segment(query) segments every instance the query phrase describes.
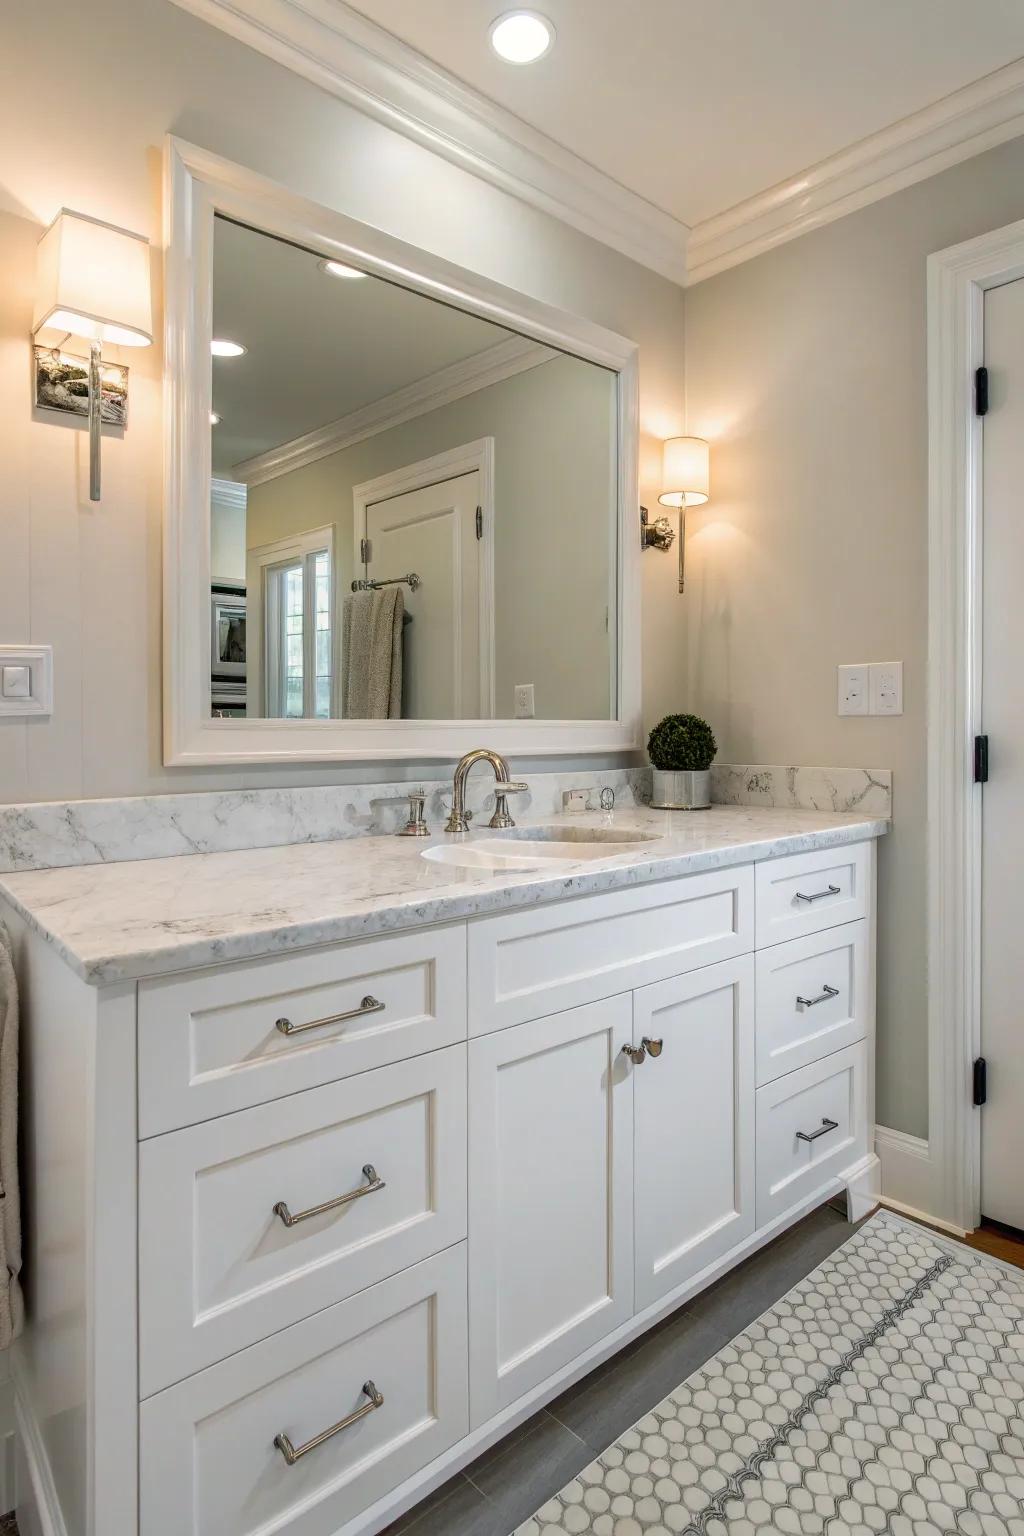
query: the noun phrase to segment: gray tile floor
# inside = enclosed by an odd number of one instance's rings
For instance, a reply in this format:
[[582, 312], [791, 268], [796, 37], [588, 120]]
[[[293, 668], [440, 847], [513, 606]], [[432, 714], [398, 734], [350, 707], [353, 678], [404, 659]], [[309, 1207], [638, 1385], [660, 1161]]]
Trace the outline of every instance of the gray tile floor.
[[559, 1397], [392, 1526], [384, 1536], [507, 1536], [640, 1418], [847, 1239], [855, 1229], [830, 1206], [820, 1208]]

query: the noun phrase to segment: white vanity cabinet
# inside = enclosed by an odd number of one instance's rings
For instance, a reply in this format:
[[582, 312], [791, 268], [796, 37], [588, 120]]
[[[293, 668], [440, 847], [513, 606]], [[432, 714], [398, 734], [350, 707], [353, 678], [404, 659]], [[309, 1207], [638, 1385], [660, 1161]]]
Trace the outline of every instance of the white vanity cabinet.
[[857, 1216], [873, 1204], [874, 842], [865, 840], [263, 958], [96, 987], [85, 983], [12, 911], [28, 1023], [24, 1085], [27, 1205], [32, 1212], [29, 1329], [14, 1359], [22, 1445], [41, 1528], [97, 1536], [371, 1536], [551, 1397], [820, 1201], [845, 1188]]

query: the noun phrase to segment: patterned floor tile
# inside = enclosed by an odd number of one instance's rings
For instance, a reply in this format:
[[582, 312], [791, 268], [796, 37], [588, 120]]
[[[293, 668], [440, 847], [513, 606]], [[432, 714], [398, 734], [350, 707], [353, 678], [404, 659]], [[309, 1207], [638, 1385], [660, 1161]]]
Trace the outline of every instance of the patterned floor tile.
[[645, 1416], [514, 1532], [516, 1536], [749, 1536], [778, 1532], [793, 1536], [938, 1536], [947, 1530], [975, 1536], [1024, 1536], [1024, 1279], [965, 1249], [951, 1249], [927, 1232], [882, 1213], [877, 1216]]

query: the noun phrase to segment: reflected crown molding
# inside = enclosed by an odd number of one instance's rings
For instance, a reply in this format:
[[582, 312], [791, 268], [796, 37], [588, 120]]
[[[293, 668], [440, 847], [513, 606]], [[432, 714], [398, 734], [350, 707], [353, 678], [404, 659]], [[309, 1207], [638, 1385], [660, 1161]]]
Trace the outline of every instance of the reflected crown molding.
[[995, 71], [738, 204], [693, 226], [687, 248], [687, 283], [691, 285], [730, 268], [1024, 133], [1024, 58]]
[[175, 4], [243, 42], [442, 157], [677, 283], [684, 283], [688, 226], [471, 88], [340, 0], [174, 0]]
[[298, 469], [359, 442], [559, 356], [556, 351], [527, 338], [513, 337], [491, 348], [447, 366], [371, 404], [234, 466], [235, 477], [247, 486], [255, 486]]

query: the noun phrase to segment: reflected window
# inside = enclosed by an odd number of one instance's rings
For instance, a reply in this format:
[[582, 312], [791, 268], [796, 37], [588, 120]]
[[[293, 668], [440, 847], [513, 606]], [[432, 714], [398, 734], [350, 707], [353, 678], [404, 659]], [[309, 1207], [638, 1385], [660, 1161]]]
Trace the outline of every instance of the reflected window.
[[325, 530], [316, 530], [288, 543], [287, 553], [270, 546], [259, 552], [263, 576], [264, 712], [268, 718], [331, 718], [334, 688], [333, 651], [332, 551], [329, 540], [321, 543]]

